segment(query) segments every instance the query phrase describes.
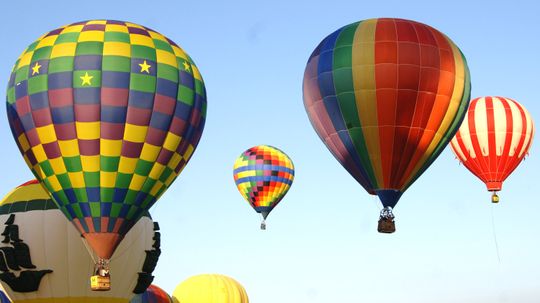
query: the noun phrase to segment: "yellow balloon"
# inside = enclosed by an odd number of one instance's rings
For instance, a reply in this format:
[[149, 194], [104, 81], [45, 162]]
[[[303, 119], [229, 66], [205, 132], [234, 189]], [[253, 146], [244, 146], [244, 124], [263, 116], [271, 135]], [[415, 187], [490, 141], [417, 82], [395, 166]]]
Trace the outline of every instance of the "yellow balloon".
[[173, 293], [173, 301], [176, 303], [250, 303], [246, 292], [243, 286], [234, 279], [227, 276], [216, 274], [204, 274], [191, 277], [178, 285]]
[[[0, 261], [0, 267], [10, 270], [0, 274], [0, 289], [4, 291], [14, 303], [128, 303], [135, 294], [133, 292], [146, 257], [146, 251], [153, 249], [154, 226], [150, 217], [142, 217], [126, 236], [113, 256], [114, 262], [111, 267], [117, 273], [111, 277], [112, 287], [110, 291], [104, 292], [91, 291], [88, 276], [94, 271], [94, 263], [78, 232], [59, 210], [48, 194], [37, 181], [32, 181], [13, 190], [0, 201], [0, 239], [9, 242], [0, 242], [0, 256], [10, 255], [16, 245], [23, 245], [29, 254], [23, 263], [18, 259], [14, 262]], [[13, 274], [17, 278], [36, 270], [42, 276], [35, 286], [36, 290], [21, 290], [16, 287], [27, 287], [32, 283], [24, 285], [24, 281], [20, 280], [9, 283], [5, 281], [5, 275]], [[31, 269], [28, 263], [36, 267]]]

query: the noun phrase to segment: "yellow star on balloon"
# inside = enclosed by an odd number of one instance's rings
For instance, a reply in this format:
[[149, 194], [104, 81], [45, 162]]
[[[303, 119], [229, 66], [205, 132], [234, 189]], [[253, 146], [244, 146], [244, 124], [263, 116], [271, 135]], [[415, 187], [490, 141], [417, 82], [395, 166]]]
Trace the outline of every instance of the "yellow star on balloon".
[[36, 62], [34, 66], [32, 68], [32, 75], [39, 74], [40, 71], [39, 71], [42, 66], [38, 63], [40, 62]]
[[190, 71], [190, 64], [187, 62], [185, 61], [183, 62], [184, 68], [186, 71]]
[[88, 72], [85, 72], [85, 75], [80, 77], [81, 81], [82, 79], [82, 84], [81, 84], [82, 86], [87, 85], [91, 85], [91, 81], [93, 77], [88, 74]]
[[149, 74], [150, 73], [149, 68], [150, 70], [151, 65], [147, 64], [147, 61], [145, 60], [144, 59], [143, 63], [139, 64], [139, 65], [141, 68], [140, 73], [145, 72]]

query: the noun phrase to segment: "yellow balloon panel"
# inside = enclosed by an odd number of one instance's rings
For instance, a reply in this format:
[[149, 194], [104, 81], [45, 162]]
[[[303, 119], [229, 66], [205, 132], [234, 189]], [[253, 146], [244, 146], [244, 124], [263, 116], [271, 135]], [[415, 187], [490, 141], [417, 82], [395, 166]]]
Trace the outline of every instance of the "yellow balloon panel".
[[249, 301], [247, 294], [243, 286], [235, 280], [227, 276], [215, 274], [206, 274], [202, 275], [199, 275], [189, 278], [177, 286], [173, 293], [173, 301], [176, 303], [248, 303]]

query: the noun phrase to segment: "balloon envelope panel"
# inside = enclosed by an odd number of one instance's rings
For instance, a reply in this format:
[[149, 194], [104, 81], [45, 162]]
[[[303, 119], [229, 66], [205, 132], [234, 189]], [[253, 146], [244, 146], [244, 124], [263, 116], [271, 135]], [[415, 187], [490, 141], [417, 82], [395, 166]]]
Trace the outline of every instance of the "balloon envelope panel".
[[106, 20], [93, 20], [70, 24], [48, 32], [33, 43], [21, 54], [14, 67], [8, 84], [7, 101], [8, 117], [14, 137], [26, 162], [34, 174], [47, 188], [62, 211], [88, 239], [94, 247], [102, 240], [94, 234], [110, 234], [103, 245], [94, 248], [104, 258], [108, 258], [122, 237], [177, 177], [191, 157], [199, 141], [204, 127], [206, 108], [206, 96], [204, 83], [197, 67], [188, 55], [170, 39], [151, 29], [129, 22]]

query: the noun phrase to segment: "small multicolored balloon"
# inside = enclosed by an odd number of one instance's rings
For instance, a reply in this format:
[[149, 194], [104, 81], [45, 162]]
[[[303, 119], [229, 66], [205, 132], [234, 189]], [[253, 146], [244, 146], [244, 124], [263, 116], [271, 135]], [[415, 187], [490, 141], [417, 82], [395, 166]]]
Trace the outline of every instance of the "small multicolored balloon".
[[234, 166], [234, 179], [240, 193], [263, 218], [261, 225], [261, 229], [265, 230], [266, 226], [265, 220], [274, 207], [280, 202], [288, 191], [294, 179], [294, 166], [292, 160], [283, 152], [277, 148], [266, 145], [260, 145], [251, 148], [242, 153], [236, 160]]
[[465, 167], [486, 184], [487, 190], [492, 192], [492, 203], [498, 203], [499, 199], [496, 193], [502, 189], [502, 185], [505, 180], [517, 167], [528, 153], [534, 137], [534, 124], [531, 116], [524, 106], [512, 99], [501, 97], [483, 97], [472, 100], [466, 116], [458, 132], [451, 142], [452, 151]]
[[144, 293], [134, 296], [130, 303], [173, 303], [172, 299], [164, 290], [159, 287], [155, 285], [150, 285]]

